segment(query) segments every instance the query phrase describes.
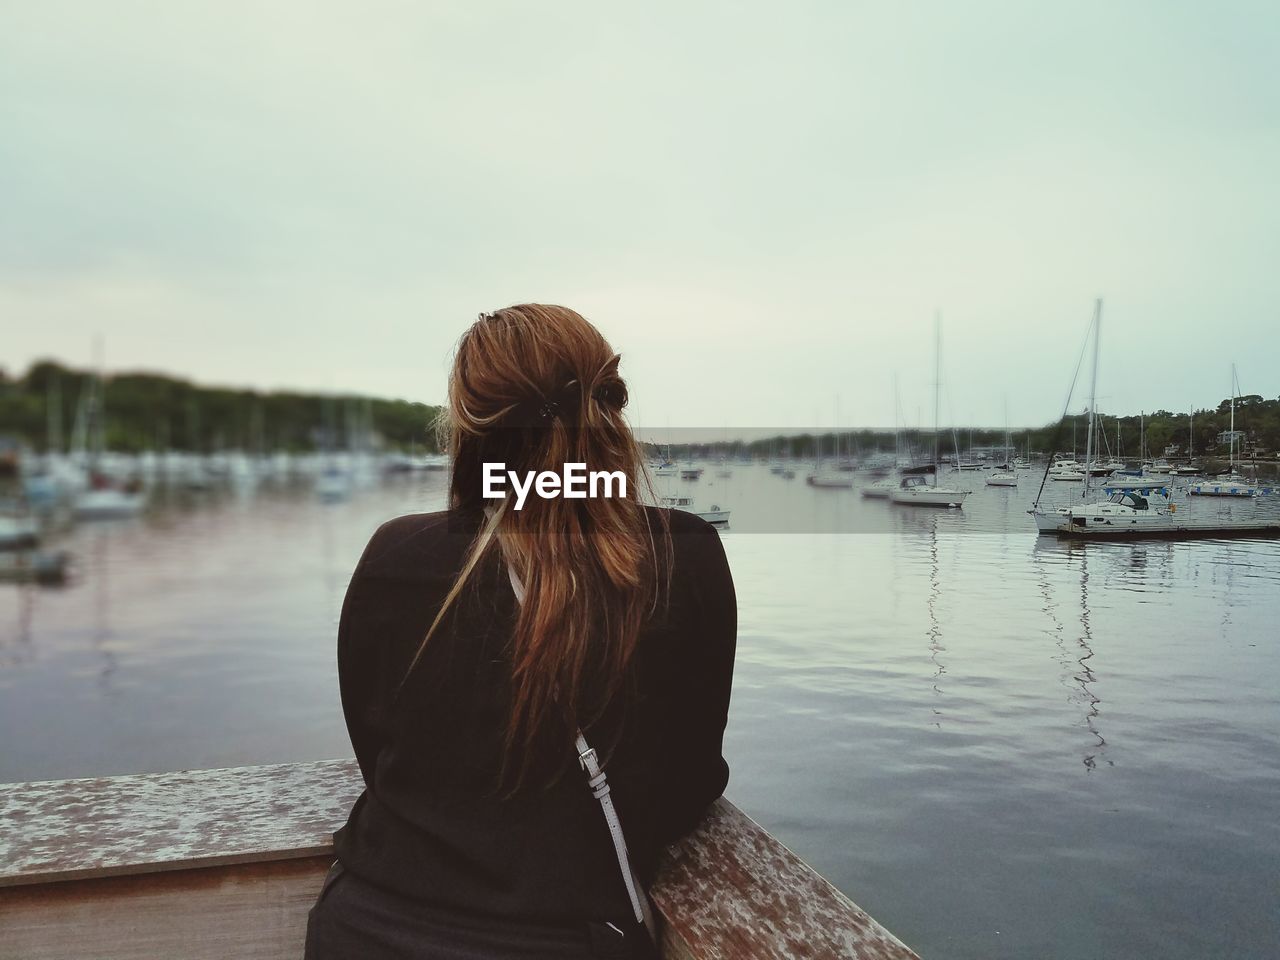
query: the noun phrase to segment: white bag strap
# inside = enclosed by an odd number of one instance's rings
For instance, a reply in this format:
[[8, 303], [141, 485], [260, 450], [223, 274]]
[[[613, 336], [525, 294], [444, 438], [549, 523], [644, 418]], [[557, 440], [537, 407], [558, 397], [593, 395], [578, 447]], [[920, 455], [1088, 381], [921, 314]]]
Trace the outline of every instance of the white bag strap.
[[[610, 787], [595, 751], [588, 743], [580, 729], [577, 733], [575, 745], [580, 765], [588, 777], [588, 783], [593, 795], [599, 802], [611, 835], [622, 879], [627, 890], [635, 919], [644, 926], [656, 945], [658, 941], [656, 926], [648, 898], [640, 881], [631, 865], [622, 826], [610, 794]], [[523, 585], [509, 565], [508, 573], [517, 601], [522, 603], [525, 593]]]
[[641, 883], [630, 863], [625, 839], [617, 812], [610, 795], [610, 788], [604, 772], [600, 766], [595, 750], [589, 746], [582, 732], [578, 730], [576, 744], [580, 764], [588, 776], [588, 784], [593, 794], [599, 801], [611, 834], [622, 878], [627, 889], [635, 919], [644, 926], [657, 944], [657, 932], [649, 901]]

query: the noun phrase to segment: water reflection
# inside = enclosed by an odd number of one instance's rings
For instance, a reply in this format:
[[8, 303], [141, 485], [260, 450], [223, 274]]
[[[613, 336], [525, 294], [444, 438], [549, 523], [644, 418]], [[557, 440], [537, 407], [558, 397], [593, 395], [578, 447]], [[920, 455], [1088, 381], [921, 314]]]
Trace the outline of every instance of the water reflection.
[[939, 541], [936, 522], [930, 525], [929, 535], [930, 579], [926, 605], [928, 613], [929, 625], [927, 630], [929, 657], [935, 669], [932, 680], [932, 689], [935, 696], [935, 704], [932, 709], [935, 727], [941, 728], [942, 713], [940, 705], [943, 692], [940, 686], [941, 679], [946, 672], [946, 668], [938, 655], [946, 650], [942, 642], [942, 627], [937, 611], [938, 600], [941, 593], [941, 582], [939, 548]]
[[[1090, 573], [1090, 554], [1100, 546], [1105, 550], [1112, 545], [1101, 545], [1059, 541], [1040, 538], [1032, 552], [1032, 562], [1036, 570], [1036, 580], [1041, 599], [1041, 610], [1048, 622], [1048, 631], [1060, 653], [1055, 658], [1063, 669], [1059, 682], [1068, 690], [1068, 702], [1083, 706], [1082, 723], [1093, 741], [1081, 756], [1083, 765], [1089, 773], [1097, 769], [1099, 759], [1108, 766], [1114, 766], [1114, 762], [1103, 756], [1108, 742], [1100, 730], [1101, 701], [1092, 688], [1098, 680], [1091, 661], [1095, 658], [1093, 629], [1089, 597]], [[1061, 604], [1055, 600], [1048, 567], [1049, 562], [1061, 562], [1069, 569], [1074, 566], [1079, 567], [1079, 606], [1078, 619], [1080, 630], [1072, 648], [1069, 643], [1066, 625], [1058, 614]]]
[[20, 665], [29, 661], [33, 655], [32, 636], [37, 586], [33, 584], [20, 584], [13, 587], [17, 591], [16, 622], [12, 635], [12, 642], [8, 642], [9, 631], [0, 630], [0, 651], [4, 651], [4, 656], [0, 663], [7, 667]]
[[[1078, 544], [1080, 571], [1080, 616], [1081, 632], [1078, 642], [1081, 654], [1076, 662], [1080, 670], [1074, 675], [1080, 691], [1080, 701], [1086, 705], [1085, 726], [1096, 741], [1094, 750], [1086, 753], [1083, 760], [1084, 766], [1090, 771], [1095, 770], [1099, 758], [1106, 748], [1106, 741], [1099, 730], [1100, 700], [1089, 686], [1096, 681], [1090, 662], [1095, 656], [1092, 646], [1093, 641], [1089, 602], [1089, 544]], [[1110, 766], [1115, 764], [1104, 758], [1104, 762]]]
[[114, 523], [109, 522], [96, 527], [91, 545], [93, 562], [93, 621], [90, 634], [90, 645], [102, 661], [97, 674], [98, 685], [105, 693], [116, 694], [112, 681], [119, 667], [116, 655], [110, 645], [113, 635], [111, 624], [111, 581], [113, 573], [111, 561], [111, 545]]

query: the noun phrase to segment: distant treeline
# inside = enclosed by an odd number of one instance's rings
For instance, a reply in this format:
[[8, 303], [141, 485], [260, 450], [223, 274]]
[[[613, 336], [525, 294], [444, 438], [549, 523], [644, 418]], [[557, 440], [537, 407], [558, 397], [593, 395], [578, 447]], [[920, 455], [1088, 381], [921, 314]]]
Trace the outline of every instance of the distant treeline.
[[[133, 453], [151, 448], [204, 452], [229, 449], [301, 452], [324, 449], [397, 449], [436, 452], [434, 423], [439, 408], [419, 403], [352, 396], [260, 391], [200, 386], [184, 380], [154, 373], [119, 373], [103, 378], [105, 448]], [[65, 450], [73, 434], [78, 409], [90, 385], [91, 374], [42, 360], [16, 380], [0, 370], [0, 434], [15, 435], [43, 452], [51, 435]]]
[[[205, 387], [180, 379], [153, 373], [119, 373], [107, 377], [103, 385], [106, 448], [129, 452], [162, 448], [206, 452], [222, 449], [310, 451], [320, 449], [395, 449], [437, 452], [434, 422], [440, 407], [402, 400]], [[73, 432], [78, 408], [88, 388], [92, 374], [47, 361], [34, 363], [24, 376], [14, 380], [0, 369], [0, 434], [15, 435], [38, 450], [45, 449], [51, 428], [65, 450]], [[1195, 410], [1193, 439], [1189, 414], [1158, 410], [1141, 417], [1100, 415], [1103, 454], [1138, 458], [1140, 434], [1145, 433], [1145, 456], [1163, 456], [1166, 447], [1177, 447], [1177, 455], [1226, 456], [1231, 402], [1225, 398], [1216, 409]], [[745, 443], [672, 445], [673, 456], [728, 454], [812, 456], [820, 448], [829, 457], [835, 450], [835, 434], [795, 434]], [[1267, 455], [1280, 449], [1280, 400], [1248, 395], [1236, 399], [1235, 426], [1243, 435], [1237, 450]], [[1084, 452], [1088, 416], [1082, 413], [1035, 429], [1011, 430], [1011, 443], [1018, 453]], [[1003, 443], [1004, 428], [944, 427], [939, 444], [944, 456], [973, 447], [995, 447]], [[841, 433], [840, 448], [845, 455], [893, 451], [893, 433], [862, 428]], [[932, 431], [912, 429], [898, 433], [903, 451], [932, 452]]]
[[[1230, 453], [1227, 437], [1231, 421], [1231, 399], [1225, 399], [1217, 408], [1194, 411], [1194, 439], [1190, 415], [1161, 410], [1143, 415], [1121, 416], [1098, 414], [1098, 447], [1101, 456], [1115, 456], [1133, 460], [1141, 456], [1161, 457], [1167, 448], [1176, 448], [1170, 456], [1184, 457], [1191, 451], [1197, 456], [1227, 458]], [[693, 455], [813, 456], [819, 451], [829, 458], [836, 450], [835, 432], [782, 435], [748, 442], [671, 444], [671, 457], [677, 460]], [[1237, 455], [1267, 456], [1280, 449], [1280, 398], [1268, 400], [1257, 394], [1236, 398]], [[1016, 455], [1030, 453], [1076, 453], [1083, 459], [1087, 439], [1088, 413], [1081, 413], [1038, 428], [1010, 430], [1010, 444]], [[1004, 442], [1004, 428], [943, 427], [939, 441], [941, 456], [951, 457], [958, 449], [962, 456], [972, 448], [1000, 447]], [[844, 456], [894, 451], [894, 433], [886, 430], [860, 429], [840, 432], [839, 448]], [[906, 428], [897, 434], [902, 453], [933, 454], [933, 431]], [[665, 454], [665, 444], [648, 444], [655, 457]]]

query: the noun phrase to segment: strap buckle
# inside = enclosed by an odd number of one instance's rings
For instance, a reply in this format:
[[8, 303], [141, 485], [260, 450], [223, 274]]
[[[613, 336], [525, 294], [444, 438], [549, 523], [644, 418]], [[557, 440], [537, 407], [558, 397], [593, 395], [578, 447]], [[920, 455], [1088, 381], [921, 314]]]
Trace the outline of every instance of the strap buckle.
[[579, 753], [578, 756], [580, 767], [584, 771], [588, 770], [592, 767], [599, 768], [598, 757], [594, 748], [588, 747], [588, 749]]

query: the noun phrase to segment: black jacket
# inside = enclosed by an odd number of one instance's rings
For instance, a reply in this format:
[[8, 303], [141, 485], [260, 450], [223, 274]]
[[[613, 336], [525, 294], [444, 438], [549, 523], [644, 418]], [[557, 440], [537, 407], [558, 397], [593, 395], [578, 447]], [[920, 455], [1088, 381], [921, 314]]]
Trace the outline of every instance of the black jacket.
[[[480, 568], [428, 645], [397, 701], [392, 696], [458, 572], [480, 518], [453, 513], [406, 515], [383, 524], [372, 537], [352, 577], [341, 614], [338, 639], [339, 680], [348, 731], [367, 787], [335, 837], [335, 853], [349, 871], [393, 892], [468, 914], [553, 921], [628, 919], [630, 909], [602, 812], [577, 769], [571, 741], [559, 757], [574, 768], [550, 788], [537, 782], [506, 798], [497, 789], [510, 683], [508, 645], [517, 605], [509, 582], [496, 561]], [[635, 867], [647, 884], [661, 848], [693, 827], [726, 785], [729, 770], [722, 756], [736, 637], [736, 597], [724, 550], [713, 527], [686, 512], [668, 512], [673, 546], [670, 598], [643, 630], [633, 662], [635, 698], [626, 712], [609, 710], [591, 739], [617, 742], [606, 768]], [[658, 510], [650, 508], [650, 522], [657, 527]]]

